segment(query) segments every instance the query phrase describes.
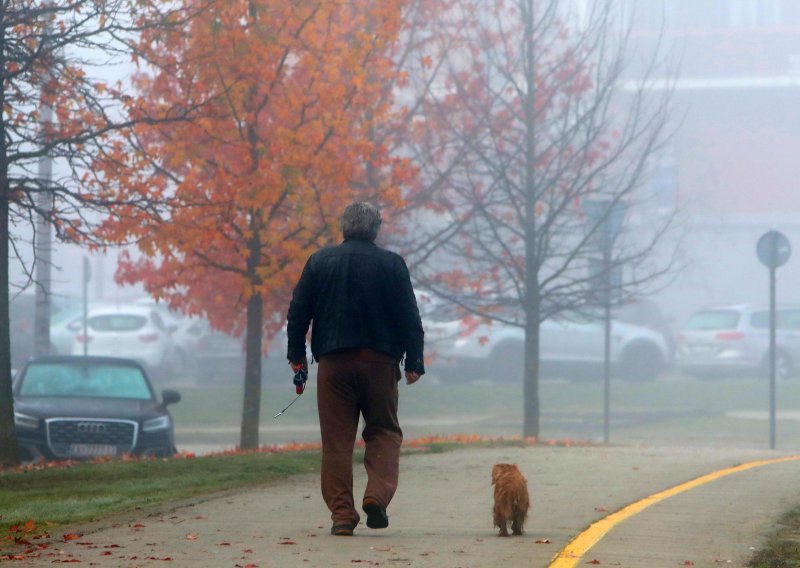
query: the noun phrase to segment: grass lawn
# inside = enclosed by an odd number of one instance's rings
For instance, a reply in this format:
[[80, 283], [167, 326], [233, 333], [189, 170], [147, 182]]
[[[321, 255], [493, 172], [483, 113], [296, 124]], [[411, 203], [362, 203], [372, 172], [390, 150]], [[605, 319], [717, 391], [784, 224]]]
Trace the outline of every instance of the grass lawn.
[[[652, 382], [613, 381], [611, 388], [611, 440], [618, 443], [761, 446], [768, 438], [768, 386], [766, 381], [755, 379], [699, 380], [675, 376], [668, 376]], [[467, 384], [437, 383], [425, 378], [414, 386], [400, 384], [400, 421], [408, 438], [433, 434], [450, 435], [460, 433], [507, 437], [521, 434], [523, 415], [521, 384], [488, 382]], [[540, 383], [541, 437], [547, 439], [603, 440], [603, 381], [563, 381], [545, 380]], [[223, 388], [182, 388], [183, 402], [170, 408], [175, 418], [178, 444], [216, 444], [230, 447], [237, 443], [242, 403], [241, 387], [230, 386]], [[312, 377], [307, 393], [280, 418], [273, 420], [272, 416], [292, 400], [293, 392], [288, 380], [285, 388], [270, 386], [263, 389], [261, 415], [262, 444], [319, 440], [314, 383]], [[778, 384], [778, 412], [794, 413], [796, 418], [779, 419], [778, 444], [800, 439], [800, 381], [792, 380]], [[764, 416], [754, 419], [731, 416], [735, 412], [761, 412]]]
[[319, 469], [320, 453], [313, 450], [271, 454], [253, 454], [187, 459], [128, 461], [113, 461], [98, 464], [84, 463], [65, 468], [40, 469], [22, 472], [0, 471], [0, 534], [6, 534], [10, 526], [32, 519], [41, 530], [54, 523], [60, 525], [88, 521], [115, 513], [225, 490], [260, 484], [298, 473], [314, 472]]

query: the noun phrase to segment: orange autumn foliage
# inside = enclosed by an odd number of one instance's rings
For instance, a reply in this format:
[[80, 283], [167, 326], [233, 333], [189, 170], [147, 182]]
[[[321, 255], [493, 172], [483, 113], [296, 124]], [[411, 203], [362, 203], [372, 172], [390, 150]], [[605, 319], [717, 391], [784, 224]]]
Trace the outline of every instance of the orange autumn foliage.
[[[402, 188], [414, 175], [406, 160], [392, 158], [369, 134], [392, 117], [392, 102], [382, 89], [395, 78], [389, 54], [401, 27], [402, 0], [337, 2], [260, 0], [216, 2], [185, 26], [143, 34], [140, 44], [141, 60], [150, 62], [135, 79], [138, 112], [163, 117], [178, 109], [194, 109], [194, 119], [139, 128], [134, 136], [119, 140], [97, 161], [101, 182], [127, 203], [139, 198], [142, 207], [122, 207], [106, 220], [97, 235], [109, 242], [136, 242], [141, 256], [123, 255], [116, 278], [125, 283], [142, 283], [150, 294], [187, 313], [207, 316], [216, 328], [239, 334], [243, 331], [243, 312], [250, 297], [260, 295], [264, 306], [264, 332], [268, 339], [281, 326], [288, 298], [307, 256], [320, 246], [338, 241], [337, 218], [346, 203], [354, 199], [368, 199], [392, 209], [402, 203]], [[197, 2], [184, 0], [187, 9]]]

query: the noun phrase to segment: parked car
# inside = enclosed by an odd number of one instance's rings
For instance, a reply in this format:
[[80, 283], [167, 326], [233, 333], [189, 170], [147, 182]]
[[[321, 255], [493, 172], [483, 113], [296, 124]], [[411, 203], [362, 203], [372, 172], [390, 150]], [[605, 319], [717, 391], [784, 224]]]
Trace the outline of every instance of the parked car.
[[[694, 313], [687, 321], [679, 335], [676, 362], [677, 368], [691, 375], [703, 377], [750, 376], [767, 376], [769, 361], [769, 307], [743, 304], [704, 308]], [[779, 379], [784, 379], [794, 375], [800, 360], [800, 306], [782, 305], [777, 307], [776, 320], [776, 374]]]
[[666, 342], [668, 348], [669, 362], [673, 362], [676, 348], [675, 334], [673, 329], [674, 319], [665, 315], [654, 301], [648, 298], [632, 298], [613, 310], [613, 318], [620, 322], [648, 328], [661, 334]]
[[[426, 323], [427, 333], [434, 337], [435, 360], [430, 367], [448, 378], [481, 378], [518, 381], [522, 379], [524, 359], [524, 330], [520, 327], [498, 324], [469, 323], [461, 320], [443, 324]], [[604, 328], [602, 320], [574, 314], [542, 322], [540, 329], [540, 352], [541, 376], [582, 379], [601, 377], [604, 359]], [[663, 371], [669, 360], [669, 347], [661, 334], [645, 327], [622, 323], [614, 320], [612, 326], [610, 361], [614, 375], [629, 380], [652, 380]]]
[[88, 355], [110, 356], [134, 359], [144, 366], [149, 372], [161, 379], [167, 378], [172, 370], [170, 356], [172, 352], [172, 343], [169, 331], [157, 310], [152, 307], [133, 305], [94, 307], [89, 311], [87, 321], [88, 335], [84, 336], [82, 325], [76, 334], [72, 349], [72, 354], [81, 356], [84, 352], [84, 345], [88, 346]]
[[182, 378], [186, 376], [193, 376], [196, 371], [196, 343], [197, 335], [193, 332], [197, 328], [195, 324], [201, 320], [196, 317], [188, 317], [178, 311], [170, 309], [166, 302], [157, 302], [149, 297], [136, 300], [135, 305], [148, 307], [156, 311], [160, 316], [171, 339], [171, 350], [168, 356], [171, 368]]
[[181, 396], [174, 390], [163, 390], [162, 401], [158, 401], [145, 371], [136, 361], [109, 357], [49, 356], [30, 359], [14, 382], [14, 420], [23, 459], [29, 461], [64, 459], [85, 459], [100, 456], [121, 456], [127, 453], [142, 456], [169, 456], [175, 453], [174, 426], [166, 406], [179, 402]]

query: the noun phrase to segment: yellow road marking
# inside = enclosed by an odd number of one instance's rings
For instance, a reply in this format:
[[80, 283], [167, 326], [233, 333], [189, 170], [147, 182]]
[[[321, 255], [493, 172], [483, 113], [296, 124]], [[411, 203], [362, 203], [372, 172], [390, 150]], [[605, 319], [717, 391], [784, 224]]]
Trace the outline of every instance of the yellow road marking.
[[555, 556], [549, 565], [549, 568], [571, 568], [577, 565], [581, 558], [613, 528], [620, 523], [654, 504], [673, 496], [716, 480], [731, 474], [763, 466], [784, 462], [800, 460], [800, 455], [751, 462], [713, 472], [694, 479], [682, 484], [652, 495], [629, 505], [595, 522], [577, 536], [563, 549]]

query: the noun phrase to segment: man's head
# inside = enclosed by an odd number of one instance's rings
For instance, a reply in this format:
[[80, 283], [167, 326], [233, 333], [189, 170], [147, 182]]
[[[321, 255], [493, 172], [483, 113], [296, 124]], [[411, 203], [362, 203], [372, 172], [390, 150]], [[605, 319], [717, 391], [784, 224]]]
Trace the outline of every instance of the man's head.
[[347, 206], [344, 210], [340, 218], [340, 227], [345, 239], [355, 238], [372, 242], [376, 239], [381, 225], [381, 219], [379, 210], [374, 206], [366, 202], [354, 202]]

